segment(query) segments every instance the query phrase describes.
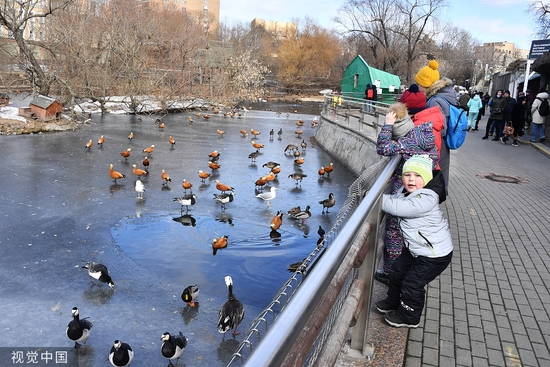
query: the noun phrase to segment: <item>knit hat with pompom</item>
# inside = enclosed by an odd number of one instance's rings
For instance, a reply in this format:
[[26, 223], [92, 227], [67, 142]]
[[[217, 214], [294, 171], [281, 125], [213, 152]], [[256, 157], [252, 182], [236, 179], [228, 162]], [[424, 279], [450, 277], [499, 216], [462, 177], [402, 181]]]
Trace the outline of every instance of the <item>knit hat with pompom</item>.
[[431, 60], [428, 65], [424, 67], [416, 74], [415, 79], [416, 83], [420, 86], [425, 88], [429, 88], [432, 84], [440, 79], [440, 75], [438, 69], [439, 65], [436, 60]]
[[421, 111], [426, 108], [426, 97], [424, 93], [420, 91], [418, 85], [412, 84], [409, 89], [405, 91], [398, 101], [404, 103], [407, 107], [409, 114], [413, 115]]

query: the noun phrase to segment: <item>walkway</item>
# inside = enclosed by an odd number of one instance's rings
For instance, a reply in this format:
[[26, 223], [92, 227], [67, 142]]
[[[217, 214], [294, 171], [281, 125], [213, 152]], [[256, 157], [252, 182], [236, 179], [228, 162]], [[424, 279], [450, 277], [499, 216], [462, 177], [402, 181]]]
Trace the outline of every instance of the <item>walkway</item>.
[[[377, 353], [372, 363], [346, 363], [341, 359], [337, 366], [400, 366], [404, 355], [404, 367], [460, 366], [464, 367], [501, 366], [550, 366], [550, 242], [548, 238], [550, 211], [550, 144], [530, 144], [528, 135], [522, 138], [524, 143], [518, 147], [480, 139], [484, 135], [479, 131], [469, 133], [465, 144], [458, 150], [452, 152], [449, 190], [450, 194], [443, 207], [449, 220], [455, 245], [454, 257], [451, 266], [438, 278], [428, 286], [426, 306], [419, 329], [411, 329], [405, 342], [407, 330], [401, 331], [382, 324], [382, 315], [372, 313], [371, 321]], [[490, 174], [517, 178], [520, 183], [505, 183], [487, 179]], [[385, 287], [378, 282], [374, 300], [384, 297]], [[485, 119], [480, 125], [485, 128]]]

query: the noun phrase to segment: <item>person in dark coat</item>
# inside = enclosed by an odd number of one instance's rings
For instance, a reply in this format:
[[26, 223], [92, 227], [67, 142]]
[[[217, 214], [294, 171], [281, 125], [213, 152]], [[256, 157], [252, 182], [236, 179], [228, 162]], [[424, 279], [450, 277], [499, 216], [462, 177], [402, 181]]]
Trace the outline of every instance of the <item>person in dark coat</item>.
[[526, 96], [522, 96], [518, 98], [517, 102], [513, 108], [511, 114], [511, 119], [514, 130], [512, 146], [519, 147], [518, 140], [518, 136], [523, 136], [524, 132], [523, 131], [525, 125], [525, 121], [526, 111], [528, 108], [528, 101]]
[[481, 138], [484, 140], [488, 139], [490, 129], [495, 129], [495, 136], [491, 141], [498, 141], [499, 139], [498, 127], [500, 124], [500, 122], [504, 120], [504, 112], [506, 108], [507, 100], [503, 96], [503, 90], [498, 90], [495, 96], [490, 102], [490, 115], [487, 123], [486, 130], [486, 134]]

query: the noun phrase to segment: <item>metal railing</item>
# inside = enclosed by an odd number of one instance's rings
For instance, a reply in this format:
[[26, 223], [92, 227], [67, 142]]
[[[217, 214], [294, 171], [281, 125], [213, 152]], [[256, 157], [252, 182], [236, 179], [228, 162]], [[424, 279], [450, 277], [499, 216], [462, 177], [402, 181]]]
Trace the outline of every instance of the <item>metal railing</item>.
[[[318, 358], [326, 358], [320, 354], [327, 343], [335, 342], [330, 340], [332, 325], [342, 323], [347, 331], [350, 322], [337, 321], [349, 294], [355, 291], [362, 300], [361, 304], [351, 310], [357, 321], [353, 334], [352, 347], [360, 350], [365, 353], [365, 342], [373, 274], [375, 270], [377, 236], [380, 219], [379, 202], [388, 180], [399, 163], [400, 157], [396, 156], [391, 159], [384, 159], [364, 172], [350, 187], [348, 197], [338, 214], [334, 225], [327, 233], [325, 238], [301, 264], [298, 269], [284, 285], [270, 304], [253, 322], [228, 364], [229, 367], [240, 363], [250, 367], [295, 365], [297, 359], [301, 361], [298, 365], [314, 365]], [[320, 324], [311, 328], [320, 331], [316, 333], [307, 331], [314, 312], [323, 314]], [[302, 351], [292, 350], [297, 344], [302, 344]], [[330, 303], [323, 298], [330, 292]], [[331, 284], [336, 278], [340, 279], [337, 284]], [[294, 343], [299, 337], [302, 343]], [[320, 305], [324, 306], [324, 310], [319, 310]], [[309, 339], [305, 344], [303, 338]]]

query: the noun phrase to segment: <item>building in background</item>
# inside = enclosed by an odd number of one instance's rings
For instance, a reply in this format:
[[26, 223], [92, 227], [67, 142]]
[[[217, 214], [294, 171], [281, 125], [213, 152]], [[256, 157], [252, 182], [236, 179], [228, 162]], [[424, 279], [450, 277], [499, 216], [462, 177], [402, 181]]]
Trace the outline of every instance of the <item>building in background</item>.
[[206, 31], [213, 36], [216, 36], [219, 28], [220, 14], [220, 0], [149, 0], [149, 4], [157, 6], [161, 6], [169, 10], [184, 12], [196, 18], [198, 22], [200, 22]]
[[483, 46], [476, 46], [475, 51], [476, 59], [480, 60], [483, 65], [488, 69], [492, 69], [492, 73], [499, 72], [504, 72], [507, 68], [509, 64], [518, 59], [527, 59], [530, 50], [515, 49], [515, 44], [504, 41], [505, 42], [484, 43]]
[[297, 24], [294, 22], [282, 22], [276, 21], [264, 20], [260, 18], [255, 18], [250, 25], [252, 30], [257, 29], [261, 29], [265, 31], [271, 35], [274, 39], [278, 41], [297, 37]]

